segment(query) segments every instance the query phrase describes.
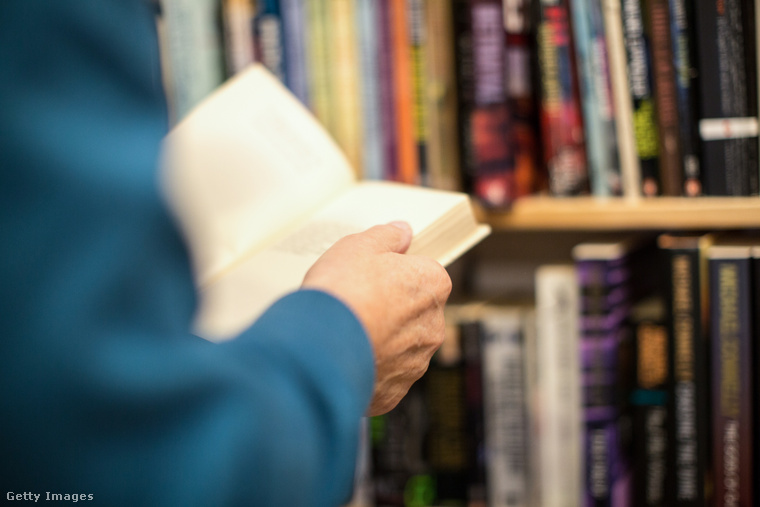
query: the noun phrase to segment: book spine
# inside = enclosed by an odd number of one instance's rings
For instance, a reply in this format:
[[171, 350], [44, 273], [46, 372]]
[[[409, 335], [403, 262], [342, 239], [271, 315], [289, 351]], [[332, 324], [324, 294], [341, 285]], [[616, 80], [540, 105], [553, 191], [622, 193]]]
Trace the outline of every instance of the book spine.
[[422, 185], [430, 186], [428, 158], [429, 119], [427, 113], [425, 91], [426, 68], [428, 57], [428, 39], [426, 18], [427, 12], [424, 0], [407, 0], [407, 9], [409, 24], [409, 33], [411, 69], [411, 78], [413, 106], [414, 138], [416, 149], [417, 168], [419, 181]]
[[311, 110], [328, 132], [333, 132], [333, 119], [334, 113], [330, 106], [330, 90], [331, 84], [328, 55], [329, 50], [326, 29], [328, 0], [307, 0], [306, 9], [308, 30], [307, 35], [309, 43], [307, 47], [307, 67], [309, 71], [309, 94]]
[[572, 265], [564, 266], [545, 265], [538, 268], [535, 275], [536, 299], [536, 362], [538, 389], [538, 453], [538, 476], [540, 483], [540, 505], [547, 507], [580, 507], [583, 487], [582, 418], [581, 379], [579, 321], [580, 310], [579, 287], [575, 269]]
[[453, 26], [451, 0], [427, 0], [427, 42], [426, 91], [428, 126], [428, 170], [430, 187], [448, 190], [461, 190], [461, 185], [457, 131], [457, 96], [454, 60]]
[[602, 0], [602, 8], [604, 16], [604, 25], [608, 51], [609, 71], [612, 90], [612, 99], [614, 112], [621, 183], [622, 187], [622, 194], [627, 197], [636, 197], [641, 195], [641, 173], [640, 162], [637, 154], [634, 130], [632, 96], [630, 91], [628, 63], [623, 26], [623, 1], [617, 0]]
[[[435, 481], [435, 503], [446, 505], [466, 504], [470, 468], [469, 437], [467, 430], [465, 368], [458, 340], [450, 340], [451, 344], [444, 344], [432, 359], [428, 370], [423, 378], [427, 408], [428, 420], [425, 445], [426, 458]], [[458, 335], [452, 333], [447, 336], [447, 340]]]
[[535, 67], [535, 31], [531, 16], [533, 2], [529, 0], [503, 0], [505, 34], [505, 43], [507, 108], [511, 116], [509, 140], [513, 147], [514, 167], [514, 197], [517, 198], [548, 190], [548, 176], [539, 162], [538, 119]]
[[[754, 0], [742, 0], [742, 16], [746, 67], [745, 76], [747, 95], [747, 110], [746, 117], [751, 118], [757, 118], [759, 113], [758, 104], [758, 58], [760, 54], [758, 50], [758, 31], [757, 18], [759, 9]], [[748, 160], [747, 164], [748, 170], [748, 195], [760, 195], [760, 152], [757, 143], [752, 143], [748, 148]]]
[[[752, 358], [752, 384], [753, 392], [752, 397], [753, 401], [753, 410], [752, 415], [754, 423], [754, 427], [752, 435], [753, 447], [753, 468], [754, 474], [753, 481], [755, 485], [760, 484], [760, 431], [757, 426], [760, 419], [760, 397], [760, 345], [756, 339], [753, 343]], [[756, 246], [752, 248], [752, 261], [751, 265], [752, 275], [751, 279], [752, 285], [752, 300], [753, 332], [752, 336], [756, 337], [760, 337], [760, 247]], [[753, 496], [756, 502], [760, 497], [760, 492], [756, 487], [753, 491]]]
[[704, 193], [708, 195], [746, 195], [750, 194], [749, 181], [749, 171], [757, 171], [757, 165], [750, 167], [757, 157], [757, 117], [748, 116], [746, 80], [746, 62], [743, 33], [741, 4], [739, 0], [717, 1], [700, 1], [696, 5], [699, 59], [699, 100], [700, 112], [699, 131], [702, 144], [704, 179]]
[[563, 0], [539, 0], [537, 7], [538, 11], [537, 44], [539, 75], [541, 86], [541, 95], [539, 105], [540, 124], [545, 166], [548, 172], [550, 192], [556, 196], [568, 196], [589, 193], [586, 152], [579, 89], [575, 67], [570, 23], [567, 2]]
[[631, 360], [629, 332], [624, 325], [628, 318], [629, 304], [626, 287], [630, 279], [627, 254], [613, 259], [580, 259], [576, 261], [581, 297], [580, 347], [583, 393], [585, 454], [584, 459], [585, 481], [585, 504], [591, 506], [615, 505], [621, 498], [630, 496], [630, 456], [625, 433], [619, 430], [630, 424], [630, 413], [625, 407], [629, 394], [629, 379], [625, 373], [631, 371]]
[[656, 196], [661, 193], [659, 171], [659, 141], [652, 84], [653, 80], [649, 41], [645, 35], [641, 0], [622, 0], [623, 24], [629, 80], [629, 89], [633, 104], [633, 127], [637, 153], [640, 165], [641, 195], [648, 197]]
[[683, 182], [682, 195], [692, 197], [700, 195], [702, 191], [698, 147], [695, 78], [696, 72], [695, 68], [693, 14], [692, 3], [684, 0], [669, 0], [671, 27], [672, 50], [674, 58], [675, 79], [677, 95], [676, 100], [679, 122], [679, 136], [682, 160]]
[[465, 404], [467, 433], [469, 437], [468, 449], [470, 462], [467, 499], [469, 505], [480, 505], [485, 504], [487, 498], [486, 490], [485, 429], [483, 397], [483, 358], [481, 342], [482, 333], [480, 321], [476, 320], [467, 320], [460, 323], [459, 328], [465, 373]]
[[283, 22], [286, 75], [286, 85], [301, 102], [308, 107], [309, 103], [305, 45], [307, 36], [307, 29], [305, 7], [304, 1], [298, 0], [280, 0], [281, 12]]
[[579, 78], [588, 163], [592, 194], [601, 197], [621, 195], [622, 191], [622, 184], [618, 162], [617, 144], [615, 138], [615, 125], [610, 88], [610, 76], [608, 70], [607, 46], [603, 22], [601, 0], [576, 0], [570, 3], [577, 68]]
[[713, 388], [713, 448], [715, 479], [715, 506], [720, 507], [736, 507], [753, 504], [752, 435], [752, 402], [751, 357], [752, 346], [751, 324], [749, 247], [746, 256], [741, 258], [710, 258], [711, 309]]
[[671, 468], [673, 472], [673, 490], [669, 494], [673, 506], [706, 506], [709, 448], [709, 384], [708, 380], [707, 339], [703, 328], [704, 310], [702, 302], [705, 280], [701, 264], [702, 253], [699, 248], [668, 250], [669, 306], [669, 347], [668, 352], [671, 379], [669, 385], [670, 410], [673, 416], [670, 441], [673, 446]]
[[378, 23], [377, 27], [379, 39], [380, 52], [378, 58], [378, 66], [380, 77], [379, 87], [380, 91], [380, 107], [384, 163], [383, 170], [384, 179], [394, 181], [399, 179], [398, 145], [396, 132], [395, 81], [395, 69], [393, 63], [393, 35], [392, 22], [389, 2], [377, 2], [378, 12]]
[[165, 49], [166, 65], [169, 69], [168, 89], [170, 121], [174, 125], [180, 120], [196, 105], [220, 85], [224, 79], [224, 58], [222, 54], [223, 38], [217, 23], [216, 1], [211, 0], [179, 0], [171, 2], [162, 2], [163, 10], [163, 34], [165, 39], [161, 45]]
[[389, 5], [391, 37], [395, 108], [395, 126], [398, 166], [397, 180], [401, 182], [415, 184], [419, 183], [417, 152], [414, 136], [414, 105], [410, 42], [409, 36], [410, 30], [406, 0], [389, 0]]
[[407, 499], [410, 494], [424, 498], [435, 498], [435, 483], [424, 457], [424, 447], [426, 428], [426, 403], [423, 383], [418, 382], [412, 385], [407, 394], [394, 409], [383, 415], [370, 418], [371, 458], [373, 475], [374, 505], [378, 507], [404, 507], [408, 505]]
[[641, 0], [623, 0], [623, 31], [625, 36], [626, 54], [629, 77], [628, 85], [633, 103], [633, 127], [641, 173], [641, 194], [646, 197], [652, 197], [660, 193], [659, 158], [659, 139], [655, 114], [654, 95], [652, 88], [652, 71], [649, 42], [644, 33], [644, 25]]
[[642, 319], [634, 323], [636, 370], [634, 389], [632, 393], [634, 442], [633, 451], [633, 505], [644, 507], [663, 507], [667, 505], [666, 490], [668, 438], [667, 430], [668, 416], [667, 402], [668, 366], [668, 332], [664, 319]]
[[224, 44], [226, 76], [233, 76], [255, 61], [253, 28], [254, 8], [251, 0], [224, 0], [222, 4]]
[[644, 0], [645, 29], [647, 29], [651, 47], [651, 57], [653, 69], [653, 81], [655, 97], [655, 109], [658, 129], [660, 152], [660, 179], [662, 194], [670, 196], [682, 196], [683, 175], [677, 99], [676, 76], [672, 46], [670, 16], [668, 0]]
[[382, 129], [381, 100], [380, 43], [379, 25], [378, 20], [380, 6], [373, 0], [356, 0], [357, 32], [359, 56], [361, 93], [364, 132], [362, 150], [362, 159], [363, 175], [365, 179], [380, 180], [384, 179], [384, 157]]
[[334, 111], [333, 134], [359, 179], [363, 175], [361, 152], [362, 140], [361, 104], [359, 82], [359, 64], [357, 56], [355, 0], [331, 0], [329, 13], [331, 21], [329, 35], [332, 65], [329, 70], [333, 76], [331, 90], [331, 107]]
[[525, 505], [527, 490], [526, 474], [525, 407], [523, 384], [522, 319], [519, 310], [512, 308], [504, 308], [482, 317], [483, 390], [485, 425], [485, 451], [486, 457], [488, 502], [491, 507], [521, 507]]
[[287, 85], [284, 39], [283, 21], [278, 0], [264, 0], [257, 3], [258, 9], [254, 21], [254, 35], [258, 49], [257, 52], [263, 65], [283, 83]]

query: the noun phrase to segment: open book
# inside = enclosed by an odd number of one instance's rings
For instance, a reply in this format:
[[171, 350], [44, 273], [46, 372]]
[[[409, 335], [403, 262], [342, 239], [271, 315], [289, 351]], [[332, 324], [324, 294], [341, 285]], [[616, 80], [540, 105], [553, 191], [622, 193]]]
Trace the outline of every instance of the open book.
[[396, 220], [407, 221], [415, 234], [408, 254], [430, 256], [446, 266], [488, 234], [489, 227], [476, 222], [468, 195], [388, 182], [359, 181], [338, 146], [312, 115], [279, 81], [260, 65], [253, 65], [223, 85], [171, 130], [165, 141], [161, 181], [170, 206], [179, 220], [190, 247], [201, 302], [195, 332], [208, 339], [219, 340], [235, 336], [252, 323], [275, 300], [299, 287], [307, 270], [328, 247], [343, 236]]

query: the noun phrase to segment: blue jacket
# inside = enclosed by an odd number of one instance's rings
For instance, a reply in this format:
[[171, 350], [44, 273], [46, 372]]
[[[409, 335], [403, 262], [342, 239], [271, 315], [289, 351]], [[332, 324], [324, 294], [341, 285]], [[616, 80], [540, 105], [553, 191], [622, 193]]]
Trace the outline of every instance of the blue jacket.
[[354, 467], [359, 423], [371, 397], [374, 370], [371, 347], [359, 322], [343, 304], [322, 292], [300, 291], [281, 299], [238, 339], [222, 344], [212, 344], [188, 333], [196, 302], [186, 249], [157, 189], [156, 164], [159, 143], [167, 127], [152, 9], [145, 0], [1, 0], [0, 5], [0, 337], [3, 364], [0, 368], [0, 486], [2, 494], [91, 495], [92, 504], [113, 506], [200, 505], [332, 506], [348, 499]]

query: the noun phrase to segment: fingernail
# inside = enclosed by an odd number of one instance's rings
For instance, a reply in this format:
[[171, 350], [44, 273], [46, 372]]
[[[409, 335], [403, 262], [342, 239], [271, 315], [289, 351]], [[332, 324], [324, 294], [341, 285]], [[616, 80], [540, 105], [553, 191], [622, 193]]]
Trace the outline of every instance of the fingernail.
[[403, 221], [392, 221], [387, 225], [391, 225], [406, 232], [411, 232], [411, 227], [407, 222]]

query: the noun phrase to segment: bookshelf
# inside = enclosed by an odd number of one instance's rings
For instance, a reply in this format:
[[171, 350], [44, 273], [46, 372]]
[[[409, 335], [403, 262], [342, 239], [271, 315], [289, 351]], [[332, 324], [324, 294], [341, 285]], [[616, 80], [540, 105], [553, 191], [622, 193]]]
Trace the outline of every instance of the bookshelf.
[[545, 196], [531, 196], [517, 200], [510, 211], [487, 211], [482, 208], [477, 209], [478, 216], [496, 229], [502, 231], [516, 230], [557, 231], [592, 230], [596, 231], [657, 230], [679, 229], [684, 230], [716, 230], [755, 228], [760, 227], [760, 197], [707, 197], [693, 198], [663, 197], [638, 199], [582, 197], [557, 198]]

